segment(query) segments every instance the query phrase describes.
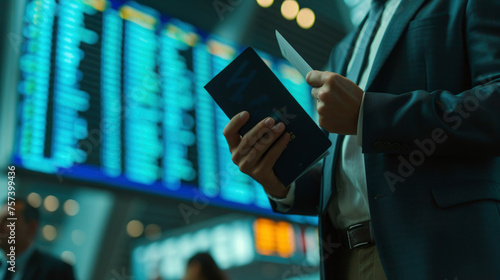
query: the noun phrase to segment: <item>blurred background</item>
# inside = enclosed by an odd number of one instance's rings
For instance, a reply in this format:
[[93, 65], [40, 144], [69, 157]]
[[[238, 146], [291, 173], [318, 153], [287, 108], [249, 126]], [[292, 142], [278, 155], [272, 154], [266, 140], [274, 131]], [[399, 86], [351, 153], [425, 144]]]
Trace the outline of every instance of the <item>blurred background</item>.
[[[0, 55], [1, 90], [0, 103], [0, 183], [0, 199], [6, 201], [8, 181], [15, 181], [15, 197], [24, 198], [42, 214], [36, 238], [36, 246], [72, 265], [77, 279], [183, 279], [188, 258], [200, 251], [209, 252], [229, 279], [318, 279], [318, 238], [315, 217], [283, 216], [272, 212], [266, 195], [258, 184], [239, 172], [233, 164], [221, 132], [228, 119], [202, 87], [248, 46], [255, 48], [281, 81], [310, 115], [315, 118], [310, 89], [298, 72], [282, 59], [275, 37], [275, 28], [281, 32], [314, 69], [324, 69], [332, 47], [362, 20], [369, 6], [368, 0], [142, 0], [1, 0], [0, 5], [1, 36]], [[15, 178], [8, 178], [8, 166], [15, 166]]]

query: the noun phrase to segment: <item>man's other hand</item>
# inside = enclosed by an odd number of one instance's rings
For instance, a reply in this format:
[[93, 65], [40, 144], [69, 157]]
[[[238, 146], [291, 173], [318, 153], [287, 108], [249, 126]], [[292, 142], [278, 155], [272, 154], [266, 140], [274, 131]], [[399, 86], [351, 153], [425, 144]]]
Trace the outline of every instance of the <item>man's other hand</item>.
[[307, 83], [313, 87], [311, 94], [317, 101], [317, 110], [319, 118], [319, 126], [331, 133], [347, 135], [357, 135], [357, 128], [359, 112], [364, 93], [355, 83], [345, 77], [335, 73], [324, 71], [310, 71], [306, 78]]

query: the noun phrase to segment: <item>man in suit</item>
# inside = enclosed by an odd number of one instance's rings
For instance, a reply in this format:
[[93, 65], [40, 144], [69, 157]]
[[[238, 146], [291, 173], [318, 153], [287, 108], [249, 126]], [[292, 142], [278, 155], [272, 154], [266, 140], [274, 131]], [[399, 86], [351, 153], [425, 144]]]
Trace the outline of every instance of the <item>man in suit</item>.
[[[39, 221], [39, 215], [38, 210], [22, 199], [16, 199], [3, 204], [0, 210], [0, 220], [1, 224], [0, 231], [0, 247], [4, 252], [7, 260], [3, 261], [0, 267], [0, 279], [19, 280], [75, 280], [72, 267], [68, 264], [45, 253], [35, 248], [34, 242]], [[15, 267], [13, 272], [9, 262], [13, 254], [11, 246], [14, 246], [15, 258]], [[8, 237], [12, 236], [11, 229], [15, 234], [15, 243]], [[16, 216], [17, 220], [10, 220], [8, 219]], [[14, 221], [14, 227], [9, 226]]]
[[[292, 214], [318, 215], [321, 241], [321, 276], [326, 279], [500, 279], [500, 21], [496, 18], [500, 11], [500, 2], [496, 0], [373, 0], [369, 15], [357, 30], [348, 35], [332, 52], [329, 63], [331, 72], [311, 71], [306, 80], [313, 87], [312, 96], [316, 99], [320, 126], [327, 131], [332, 142], [332, 154], [324, 160], [322, 173], [310, 172], [288, 187], [281, 184], [272, 171], [274, 163], [286, 146], [290, 138], [283, 125], [266, 118], [243, 137], [238, 136], [238, 130], [248, 119], [248, 112], [233, 117], [224, 130], [235, 164], [261, 184], [269, 195], [274, 211]], [[267, 135], [264, 141], [257, 136]]]

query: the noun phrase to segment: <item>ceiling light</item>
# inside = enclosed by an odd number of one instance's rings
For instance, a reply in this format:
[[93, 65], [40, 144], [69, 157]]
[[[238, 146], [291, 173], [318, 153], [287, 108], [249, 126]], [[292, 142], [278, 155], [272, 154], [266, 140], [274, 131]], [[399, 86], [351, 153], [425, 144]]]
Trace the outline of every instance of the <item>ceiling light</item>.
[[307, 8], [303, 8], [298, 12], [297, 19], [297, 23], [300, 27], [304, 29], [308, 29], [312, 27], [314, 25], [315, 21], [315, 15], [313, 11], [311, 9]]
[[287, 20], [292, 20], [296, 18], [297, 14], [299, 11], [299, 4], [294, 0], [286, 0], [282, 3], [281, 8], [281, 12], [284, 18], [289, 19]]
[[274, 0], [257, 0], [257, 2], [261, 7], [266, 8], [270, 7], [273, 4]]

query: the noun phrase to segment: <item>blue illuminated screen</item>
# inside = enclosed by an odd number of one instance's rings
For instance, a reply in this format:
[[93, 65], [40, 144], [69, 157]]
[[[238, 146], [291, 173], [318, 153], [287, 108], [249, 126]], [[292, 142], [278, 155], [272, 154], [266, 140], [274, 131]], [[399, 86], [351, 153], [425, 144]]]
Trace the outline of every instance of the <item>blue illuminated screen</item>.
[[[241, 173], [232, 162], [222, 131], [228, 119], [202, 87], [245, 48], [202, 31], [189, 24], [133, 2], [110, 2], [103, 0], [28, 0], [24, 18], [22, 54], [19, 62], [21, 77], [18, 88], [20, 95], [18, 139], [13, 161], [26, 169], [54, 175], [61, 179], [72, 178], [177, 197], [191, 197], [199, 193], [217, 203], [244, 206], [248, 209], [269, 211], [270, 207], [267, 197], [260, 186], [249, 177]], [[263, 52], [258, 53], [309, 114], [313, 115], [313, 106], [309, 96], [310, 89], [297, 71], [288, 64]]]

